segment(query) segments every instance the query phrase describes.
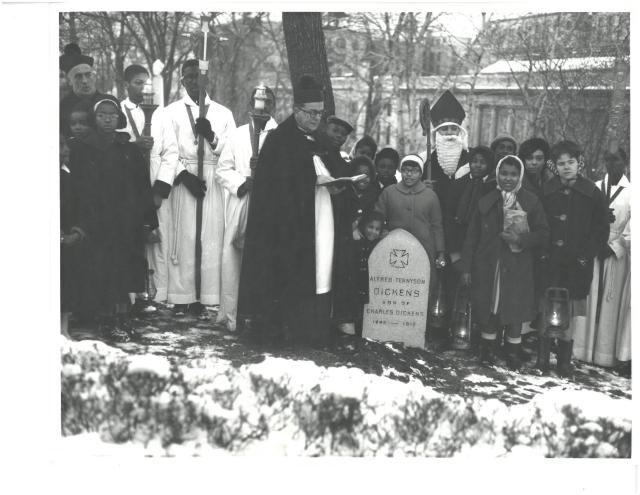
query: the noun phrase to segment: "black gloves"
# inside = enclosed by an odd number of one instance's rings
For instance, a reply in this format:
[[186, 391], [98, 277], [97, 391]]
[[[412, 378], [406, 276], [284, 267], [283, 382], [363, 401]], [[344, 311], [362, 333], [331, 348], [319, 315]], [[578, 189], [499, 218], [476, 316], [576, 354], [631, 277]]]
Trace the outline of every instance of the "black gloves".
[[250, 177], [246, 177], [246, 181], [241, 185], [238, 187], [237, 191], [237, 195], [239, 198], [244, 196], [246, 193], [251, 192], [253, 185], [253, 181], [254, 179]]
[[174, 186], [181, 183], [185, 185], [185, 186], [194, 197], [199, 198], [204, 197], [207, 189], [206, 185], [204, 180], [200, 180], [197, 176], [185, 170], [177, 176], [174, 182]]
[[212, 129], [210, 121], [203, 117], [201, 118], [197, 118], [195, 122], [195, 129], [197, 134], [202, 135], [209, 143], [213, 142], [215, 138], [215, 134]]

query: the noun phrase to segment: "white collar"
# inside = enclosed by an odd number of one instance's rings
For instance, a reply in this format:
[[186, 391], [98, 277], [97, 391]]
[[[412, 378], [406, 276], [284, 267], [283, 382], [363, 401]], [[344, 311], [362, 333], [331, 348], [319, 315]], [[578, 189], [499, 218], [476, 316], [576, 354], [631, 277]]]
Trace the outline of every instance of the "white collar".
[[61, 168], [61, 170], [65, 171], [67, 173], [71, 173], [69, 169], [66, 165], [62, 165]]
[[[190, 106], [194, 106], [198, 108], [199, 104], [194, 102], [187, 93], [185, 95], [182, 99], [184, 103]], [[212, 101], [207, 94], [205, 97], [205, 105], [211, 105]]]
[[[625, 187], [629, 188], [630, 186], [630, 182], [627, 177], [626, 174], [622, 174], [622, 176], [617, 185], [612, 185], [612, 187]], [[607, 188], [609, 180], [609, 176], [608, 172], [603, 180], [603, 185]]]
[[128, 96], [126, 99], [122, 101], [122, 104], [126, 106], [126, 107], [130, 109], [134, 109], [139, 107], [139, 104], [133, 103]]

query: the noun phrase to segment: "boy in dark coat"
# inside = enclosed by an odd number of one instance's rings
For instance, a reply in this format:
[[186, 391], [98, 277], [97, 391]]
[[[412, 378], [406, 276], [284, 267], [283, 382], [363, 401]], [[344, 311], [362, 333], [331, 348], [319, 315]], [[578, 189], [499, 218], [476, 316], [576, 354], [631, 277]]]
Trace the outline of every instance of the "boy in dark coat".
[[[493, 347], [496, 340], [498, 325], [507, 325], [507, 364], [510, 369], [520, 369], [519, 353], [521, 341], [522, 322], [530, 320], [534, 313], [534, 298], [532, 250], [548, 241], [549, 231], [541, 202], [534, 194], [521, 188], [524, 166], [516, 156], [508, 155], [499, 162], [496, 168], [497, 188], [481, 198], [470, 222], [464, 245], [462, 259], [462, 283], [472, 286], [474, 316], [481, 329], [481, 362], [493, 363]], [[518, 228], [504, 221], [511, 215], [509, 210], [526, 212], [525, 222]]]
[[135, 145], [129, 142], [129, 134], [116, 132], [117, 128], [124, 127], [124, 117], [118, 104], [108, 98], [95, 104], [96, 133], [75, 143], [71, 153], [70, 167], [77, 196], [77, 225], [85, 235], [83, 255], [79, 261], [78, 270], [79, 303], [83, 310], [99, 315], [101, 330], [112, 340], [127, 341], [132, 337], [132, 330], [127, 323], [127, 314], [129, 307], [129, 293], [144, 291], [146, 271], [145, 256], [145, 240], [148, 233], [158, 225], [150, 184], [148, 165]]
[[[572, 316], [586, 316], [586, 298], [589, 292], [593, 274], [594, 258], [607, 243], [609, 235], [609, 212], [604, 195], [591, 181], [579, 175], [583, 163], [581, 150], [576, 143], [569, 141], [562, 141], [552, 146], [551, 156], [557, 176], [543, 184], [543, 204], [549, 222], [551, 237], [545, 271], [545, 287], [562, 287], [568, 289], [572, 303]], [[570, 327], [559, 341], [558, 358], [558, 373], [562, 376], [571, 375], [571, 359], [573, 347], [573, 330], [576, 322], [572, 319]], [[541, 346], [543, 355], [548, 353], [549, 343], [546, 337]]]
[[547, 164], [550, 154], [550, 147], [546, 140], [539, 138], [532, 138], [523, 142], [520, 146], [518, 154], [525, 167], [525, 175], [523, 179], [523, 187], [533, 192], [540, 198], [542, 198], [542, 187], [545, 182], [555, 175], [547, 168]]
[[395, 149], [387, 147], [380, 150], [375, 156], [376, 182], [380, 190], [380, 191], [389, 185], [396, 184], [398, 181], [397, 176], [399, 172], [398, 170], [400, 159], [398, 152]]

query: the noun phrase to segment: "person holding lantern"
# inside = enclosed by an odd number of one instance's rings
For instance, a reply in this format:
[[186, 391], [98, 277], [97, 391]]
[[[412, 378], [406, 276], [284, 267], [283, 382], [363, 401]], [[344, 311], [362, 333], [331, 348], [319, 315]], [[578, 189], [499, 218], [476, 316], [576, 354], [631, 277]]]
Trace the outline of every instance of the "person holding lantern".
[[241, 271], [238, 308], [238, 320], [242, 319], [250, 336], [275, 342], [289, 342], [322, 346], [329, 343], [331, 338], [331, 314], [333, 291], [339, 283], [340, 273], [334, 274], [334, 260], [337, 223], [331, 196], [341, 194], [345, 188], [322, 184], [330, 183], [333, 178], [323, 158], [324, 150], [312, 135], [320, 125], [324, 111], [324, 92], [319, 83], [311, 75], [303, 75], [294, 85], [294, 113], [268, 134], [261, 149], [255, 174], [248, 217]]
[[[555, 287], [567, 289], [570, 297], [572, 318], [568, 327], [558, 341], [557, 372], [562, 376], [568, 376], [572, 373], [571, 360], [573, 348], [573, 333], [576, 326], [576, 319], [586, 315], [586, 299], [591, 287], [594, 267], [594, 258], [606, 248], [609, 235], [609, 212], [604, 195], [592, 182], [579, 174], [584, 166], [582, 153], [578, 145], [571, 141], [562, 141], [555, 144], [551, 150], [552, 168], [556, 176], [543, 185], [543, 204], [549, 223], [551, 235], [547, 253], [543, 256], [545, 287]], [[546, 372], [546, 362], [540, 358], [549, 354], [550, 338], [545, 336], [545, 329], [548, 322], [543, 322], [540, 333], [539, 366]]]
[[[220, 301], [220, 285], [221, 263], [224, 229], [224, 197], [222, 188], [215, 180], [215, 172], [221, 151], [230, 132], [236, 128], [233, 116], [229, 109], [214, 101], [205, 93], [206, 117], [199, 118], [199, 61], [191, 58], [182, 64], [181, 81], [186, 93], [184, 97], [163, 109], [163, 123], [174, 133], [178, 148], [178, 158], [173, 169], [166, 167], [167, 179], [172, 185], [170, 197], [172, 215], [169, 235], [164, 238], [169, 252], [167, 302], [174, 304], [174, 314], [182, 317], [188, 310], [191, 314], [207, 318], [206, 305], [217, 305]], [[199, 301], [196, 295], [196, 209], [198, 198], [203, 198], [202, 231], [201, 239], [202, 251], [200, 268], [201, 290]], [[198, 166], [197, 152], [199, 136], [204, 138], [203, 180], [199, 179], [197, 174]]]
[[604, 178], [596, 183], [596, 187], [605, 195], [609, 209], [609, 223], [610, 229], [608, 242], [599, 252], [594, 262], [594, 269], [590, 292], [587, 301], [587, 317], [578, 323], [574, 337], [574, 355], [579, 360], [594, 363], [601, 366], [612, 367], [620, 363], [628, 363], [631, 357], [630, 314], [630, 236], [631, 192], [630, 183], [625, 173], [628, 157], [624, 150], [618, 148], [615, 152], [608, 151], [604, 157], [607, 172]]
[[215, 174], [215, 179], [228, 193], [225, 211], [226, 219], [222, 255], [220, 308], [218, 312], [217, 323], [224, 324], [229, 331], [236, 331], [238, 292], [247, 213], [254, 180], [253, 176], [258, 154], [269, 131], [277, 128], [277, 123], [272, 116], [275, 110], [275, 95], [269, 87], [261, 85], [254, 89], [251, 95], [249, 112], [250, 122], [231, 131], [221, 154]]
[[521, 367], [520, 355], [522, 323], [531, 319], [535, 311], [533, 272], [533, 250], [548, 243], [549, 229], [541, 202], [534, 194], [522, 188], [524, 166], [517, 156], [508, 155], [499, 161], [495, 169], [497, 180], [496, 188], [480, 198], [470, 220], [462, 251], [462, 284], [472, 287], [472, 301], [475, 320], [481, 328], [480, 355], [481, 363], [494, 364], [494, 351], [499, 327], [507, 325], [506, 344], [507, 367], [515, 371]]
[[140, 65], [132, 64], [125, 69], [124, 76], [127, 94], [127, 98], [121, 102], [121, 107], [127, 119], [127, 124], [123, 131], [129, 133], [132, 141], [143, 150], [151, 150], [153, 143], [153, 137], [142, 135], [145, 122], [145, 114], [140, 106], [143, 102], [143, 95], [146, 84], [149, 78], [149, 73], [147, 69]]

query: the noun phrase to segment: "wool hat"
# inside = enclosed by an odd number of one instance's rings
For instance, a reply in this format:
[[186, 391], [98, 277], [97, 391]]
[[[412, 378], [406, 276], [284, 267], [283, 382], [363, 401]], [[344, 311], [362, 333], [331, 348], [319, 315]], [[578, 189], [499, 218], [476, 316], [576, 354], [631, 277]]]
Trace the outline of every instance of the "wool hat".
[[322, 87], [313, 76], [306, 74], [300, 77], [293, 89], [294, 97], [294, 103], [301, 104], [315, 102], [324, 102], [324, 95]]
[[446, 90], [439, 98], [430, 110], [430, 117], [432, 125], [436, 126], [443, 122], [454, 122], [460, 125], [465, 118], [466, 114], [463, 107], [451, 92], [452, 91]]
[[413, 163], [419, 166], [421, 170], [422, 171], [424, 167], [424, 162], [420, 156], [416, 154], [410, 154], [408, 155], [407, 155], [402, 159], [398, 168], [401, 169], [403, 164], [408, 163]]
[[518, 149], [518, 145], [516, 140], [511, 135], [505, 134], [504, 135], [500, 135], [495, 138], [492, 142], [490, 146], [491, 150], [495, 153], [498, 143], [502, 141], [510, 141], [514, 146], [514, 154]]
[[330, 123], [344, 127], [347, 131], [349, 133], [353, 132], [353, 128], [349, 123], [344, 120], [339, 118], [334, 115], [327, 117], [327, 124], [331, 124]]

